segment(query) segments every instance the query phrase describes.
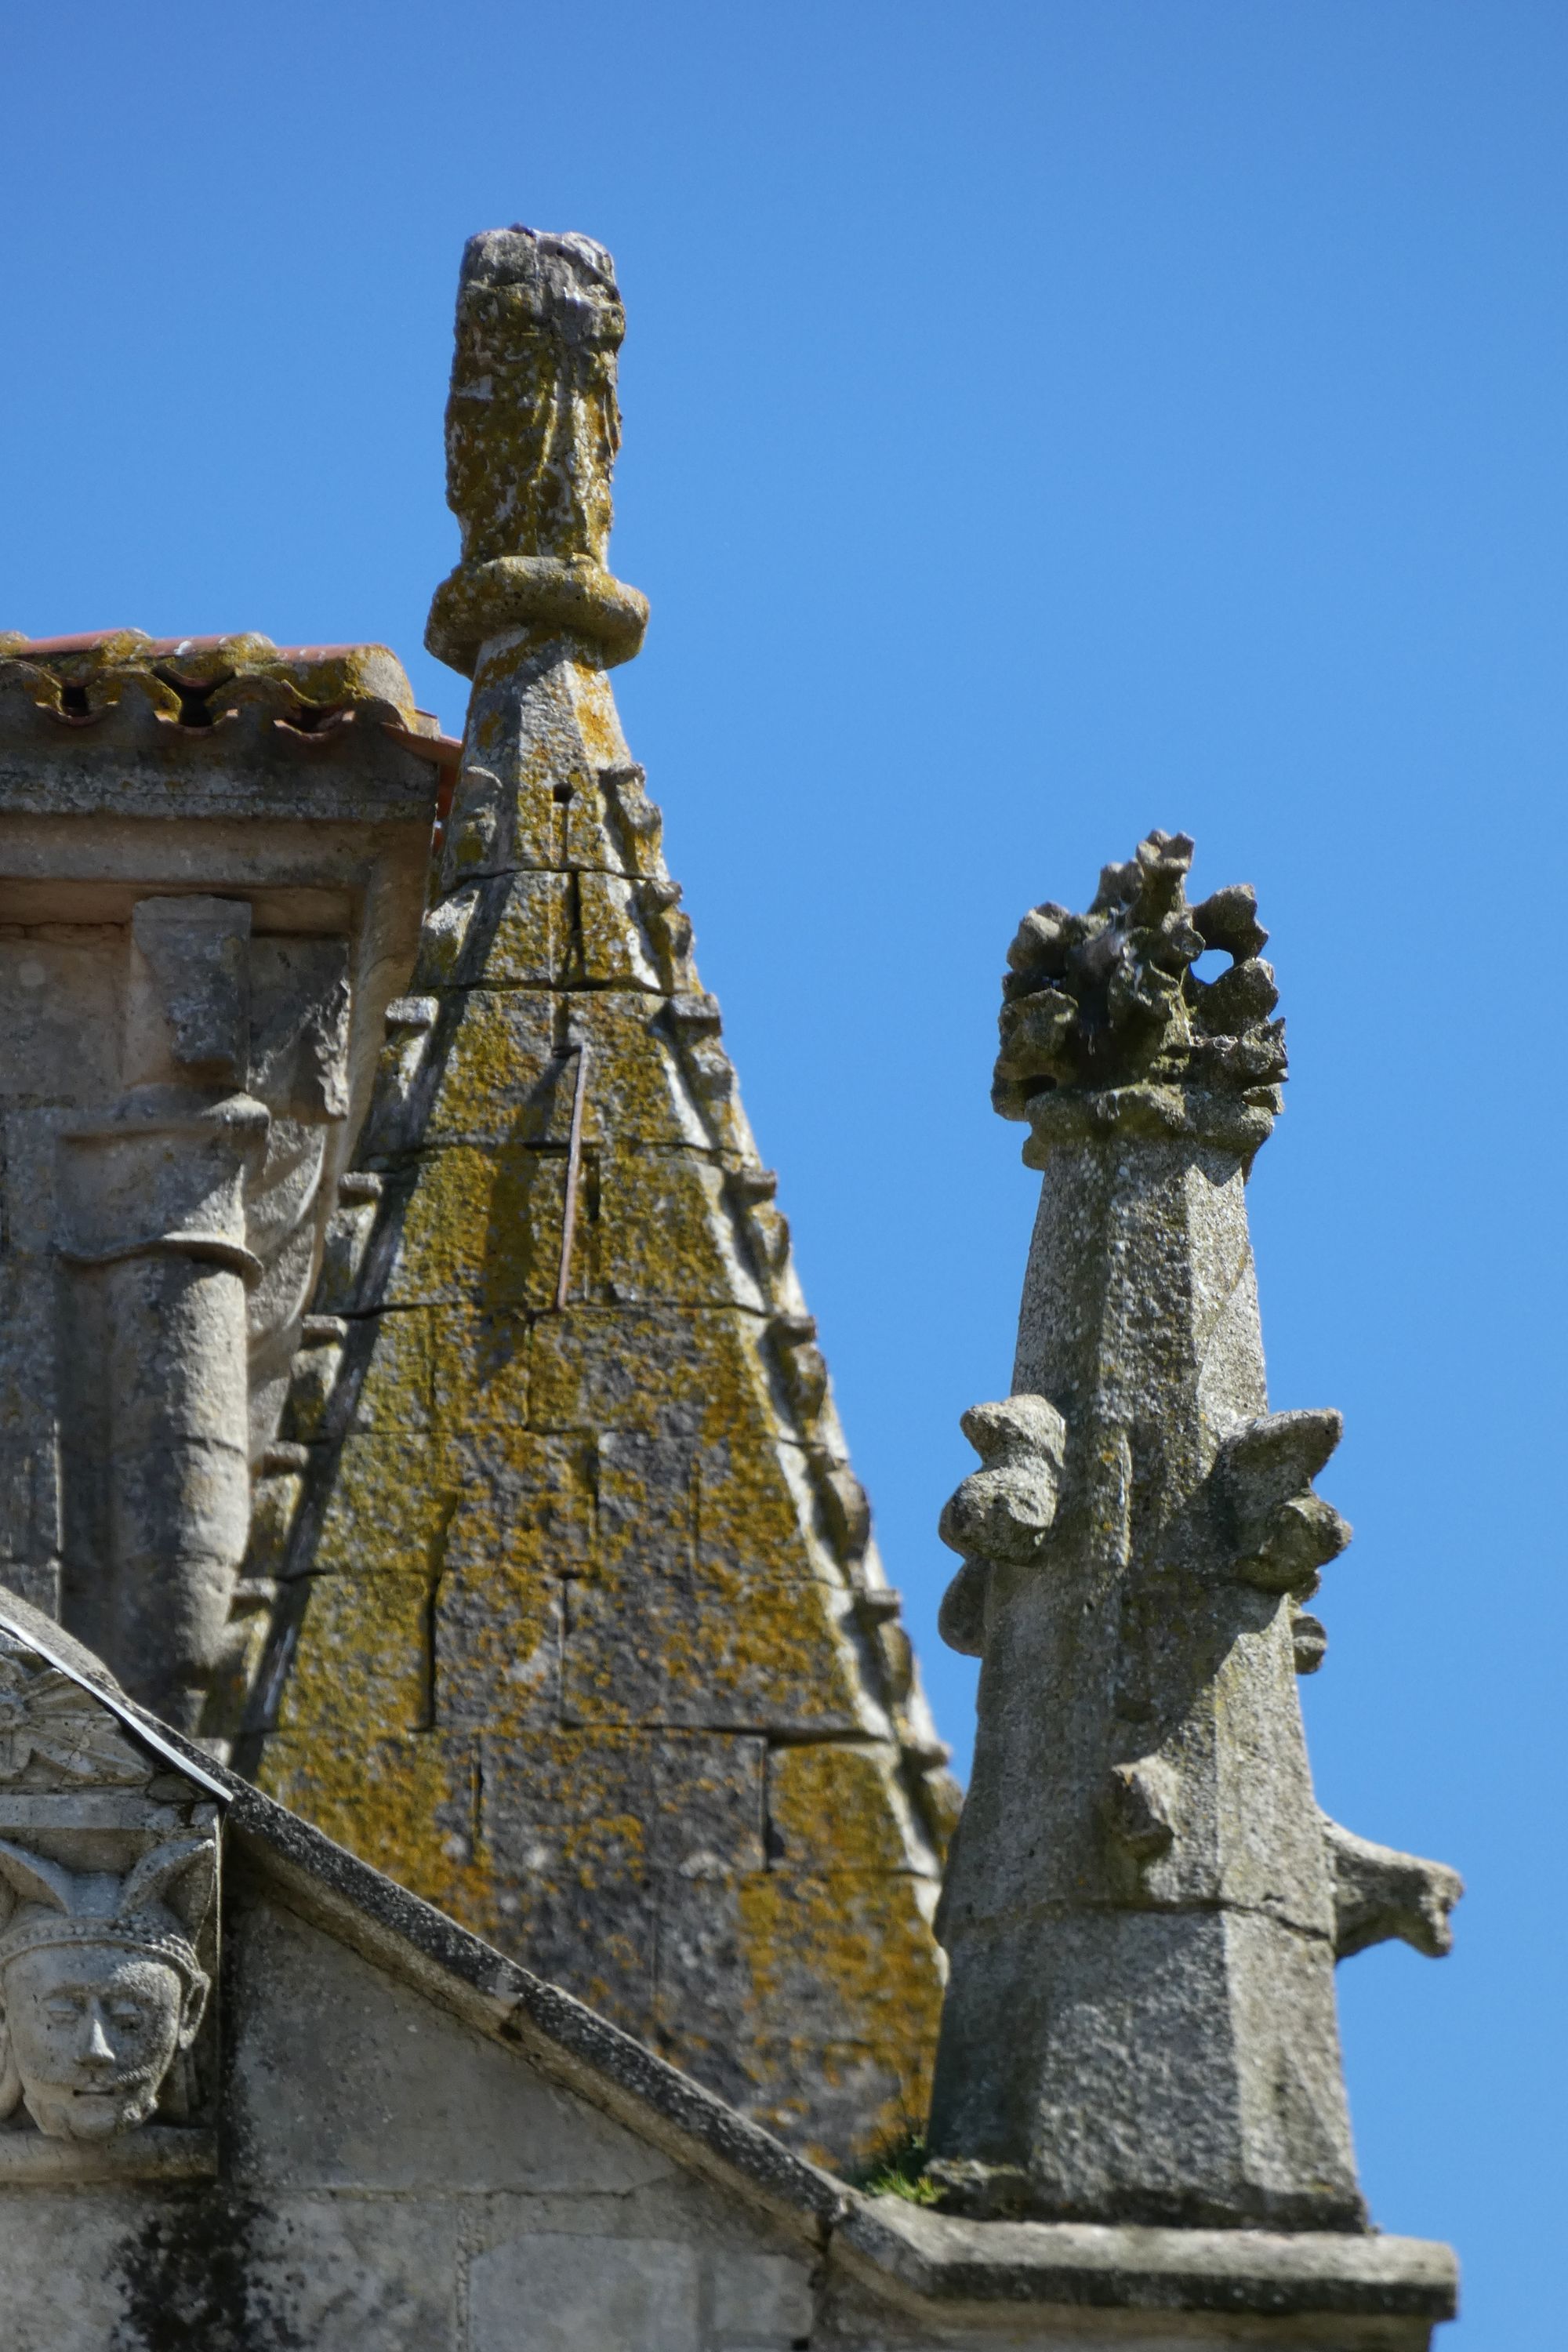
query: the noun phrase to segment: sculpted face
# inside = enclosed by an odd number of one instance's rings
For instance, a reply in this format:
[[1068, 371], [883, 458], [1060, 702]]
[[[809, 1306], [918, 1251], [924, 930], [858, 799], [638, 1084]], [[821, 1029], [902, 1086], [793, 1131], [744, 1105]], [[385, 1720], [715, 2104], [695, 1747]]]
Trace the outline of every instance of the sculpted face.
[[118, 1945], [75, 1942], [22, 1951], [4, 1968], [3, 1996], [12, 2058], [28, 2109], [42, 2133], [56, 2138], [102, 2139], [148, 2120], [176, 2051], [189, 2044], [199, 2021], [200, 1998], [190, 1996], [177, 1969]]

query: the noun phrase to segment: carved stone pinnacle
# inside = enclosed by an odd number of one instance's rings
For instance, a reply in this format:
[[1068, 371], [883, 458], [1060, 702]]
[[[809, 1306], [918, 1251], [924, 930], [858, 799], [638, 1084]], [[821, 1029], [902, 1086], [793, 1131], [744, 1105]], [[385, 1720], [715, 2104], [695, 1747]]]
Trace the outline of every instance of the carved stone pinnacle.
[[[1244, 1192], [1247, 1171], [1275, 1115], [1285, 1053], [1251, 891], [1231, 888], [1188, 908], [1190, 840], [1156, 834], [1105, 875], [1088, 915], [1047, 904], [1026, 917], [1011, 952], [994, 1097], [1004, 1115], [1030, 1120], [1029, 1161], [1044, 1172], [1009, 1399], [963, 1416], [982, 1462], [942, 1513], [941, 1535], [963, 1559], [941, 1614], [944, 1638], [982, 1660], [974, 1770], [937, 1918], [950, 1958], [930, 2135], [932, 2177], [957, 2207], [1084, 2221], [1363, 2229], [1331, 1990], [1333, 1959], [1390, 1935], [1440, 1953], [1460, 1883], [1451, 1871], [1358, 1839], [1324, 1822], [1313, 1797], [1294, 1677], [1321, 1662], [1323, 1629], [1300, 1611], [1351, 1530], [1311, 1485], [1339, 1443], [1341, 1417], [1331, 1410], [1269, 1412]], [[1205, 984], [1193, 970], [1205, 945], [1229, 950], [1230, 971]]]

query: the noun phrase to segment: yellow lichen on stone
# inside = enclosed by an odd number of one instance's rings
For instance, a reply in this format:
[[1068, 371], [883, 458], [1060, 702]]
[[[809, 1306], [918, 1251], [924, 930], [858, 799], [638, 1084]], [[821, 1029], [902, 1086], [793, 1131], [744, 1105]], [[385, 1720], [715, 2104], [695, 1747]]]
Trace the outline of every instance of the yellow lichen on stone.
[[605, 572], [619, 311], [607, 257], [584, 243], [510, 230], [474, 241], [466, 263], [448, 434], [450, 496], [464, 525], [464, 561], [437, 595], [428, 643], [475, 677], [466, 743], [414, 990], [428, 999], [385, 1055], [361, 1151], [383, 1189], [340, 1348], [323, 1348], [305, 1411], [312, 1463], [296, 1528], [319, 1529], [295, 1653], [259, 1776], [328, 1830], [815, 2154], [846, 2159], [923, 2108], [942, 1989], [930, 1918], [941, 1861], [939, 1749], [882, 1575], [789, 1253], [660, 851], [660, 820], [628, 755], [603, 666], [636, 648], [641, 603]]

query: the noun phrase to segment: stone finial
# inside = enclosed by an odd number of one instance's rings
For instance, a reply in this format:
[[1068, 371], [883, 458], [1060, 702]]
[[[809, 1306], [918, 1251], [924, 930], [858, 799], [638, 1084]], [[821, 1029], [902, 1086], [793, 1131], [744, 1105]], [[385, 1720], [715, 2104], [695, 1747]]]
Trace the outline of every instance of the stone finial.
[[[1451, 1870], [1353, 1837], [1322, 1817], [1313, 1797], [1294, 1677], [1321, 1663], [1323, 1629], [1301, 1611], [1352, 1531], [1313, 1486], [1342, 1434], [1337, 1412], [1269, 1412], [1243, 1188], [1278, 1107], [1285, 1049], [1252, 892], [1235, 887], [1187, 907], [1191, 841], [1156, 833], [1105, 875], [1086, 916], [1047, 904], [1026, 917], [1010, 954], [994, 1101], [1032, 1128], [1025, 1157], [1044, 1174], [1009, 1399], [963, 1417], [983, 1464], [947, 1505], [940, 1532], [963, 1559], [940, 1617], [944, 1638], [982, 1659], [974, 1773], [948, 1867], [937, 1924], [951, 1957], [931, 2114], [932, 2176], [952, 2203], [1070, 2221], [1363, 2228], [1331, 1993], [1333, 1960], [1390, 1936], [1440, 1954], [1461, 1884]], [[1194, 970], [1205, 946], [1227, 950], [1231, 968], [1207, 983]]]
[[470, 237], [461, 268], [451, 390], [447, 415], [447, 498], [462, 529], [463, 559], [434, 597], [426, 642], [437, 657], [472, 677], [486, 639], [510, 630], [586, 640], [603, 666], [629, 659], [639, 648], [648, 612], [644, 597], [613, 578], [605, 565], [612, 513], [611, 474], [620, 438], [616, 364], [626, 320], [609, 254], [586, 236], [537, 232], [520, 225]]
[[[1258, 956], [1268, 934], [1258, 924], [1255, 896], [1247, 886], [1232, 886], [1189, 908], [1184, 891], [1194, 846], [1188, 836], [1152, 832], [1130, 861], [1106, 866], [1089, 910], [1081, 915], [1047, 901], [1026, 915], [1008, 953], [992, 1100], [1002, 1117], [1032, 1121], [1038, 1143], [1048, 1133], [1111, 1123], [1166, 1132], [1200, 1123], [1232, 1131], [1254, 1149], [1268, 1133], [1286, 1072], [1283, 1022], [1269, 1020], [1278, 998], [1271, 967]], [[1221, 950], [1232, 958], [1227, 971], [1205, 982], [1194, 969], [1205, 949]]]

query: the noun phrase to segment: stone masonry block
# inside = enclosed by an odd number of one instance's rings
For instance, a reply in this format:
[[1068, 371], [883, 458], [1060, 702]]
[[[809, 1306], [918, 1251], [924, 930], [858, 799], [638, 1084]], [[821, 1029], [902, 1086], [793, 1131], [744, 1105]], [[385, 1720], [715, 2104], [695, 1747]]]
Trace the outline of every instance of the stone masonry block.
[[268, 1793], [307, 1816], [331, 1837], [493, 1941], [497, 1936], [496, 1891], [491, 1872], [477, 1856], [480, 1752], [473, 1738], [437, 1731], [386, 1737], [372, 1723], [336, 1741], [306, 1731], [295, 1738], [283, 1733], [268, 1740], [257, 1778]]
[[679, 2242], [560, 2234], [518, 2237], [473, 2256], [468, 2272], [469, 2352], [516, 2352], [519, 2310], [527, 2309], [529, 2352], [694, 2352], [700, 2342], [700, 2259], [695, 2248]]
[[606, 988], [586, 991], [569, 998], [572, 1034], [588, 1044], [590, 1061], [584, 1111], [584, 1138], [595, 1144], [709, 1146], [709, 1135], [689, 1095], [667, 1024], [664, 999], [646, 992]]
[[483, 1836], [499, 1861], [511, 1871], [640, 1879], [664, 1870], [696, 1880], [713, 1874], [763, 1869], [764, 1743], [756, 1737], [679, 1732], [538, 1730], [484, 1743]]
[[344, 1350], [344, 1374], [359, 1374], [352, 1425], [357, 1434], [428, 1432], [434, 1417], [434, 1352], [430, 1309], [416, 1307], [386, 1311], [354, 1320]]
[[116, 1087], [124, 952], [122, 933], [104, 926], [69, 927], [76, 936], [46, 936], [39, 929], [0, 936], [0, 1033], [5, 1036], [5, 1093], [10, 1097], [83, 1100], [104, 1097]]
[[[6, 2352], [105, 2352], [127, 2316], [126, 2282], [121, 2268], [121, 2252], [141, 2219], [141, 2200], [133, 2190], [98, 2189], [84, 2195], [79, 2188], [56, 2192], [40, 2188], [0, 2199], [0, 2274], [5, 2280]], [[69, 2260], [62, 2261], [61, 2249], [69, 2246]]]
[[527, 1426], [531, 1327], [526, 1309], [507, 1308], [492, 1311], [454, 1303], [434, 1313], [431, 1325], [433, 1411], [437, 1426], [470, 1436], [482, 1444]]
[[711, 2332], [720, 2345], [742, 2352], [787, 2352], [794, 2343], [813, 2334], [814, 2312], [810, 2264], [799, 2257], [725, 2249], [714, 2252], [709, 2258]]
[[520, 1144], [487, 1149], [458, 1145], [430, 1151], [420, 1160], [417, 1183], [405, 1208], [382, 1289], [382, 1303], [387, 1307], [433, 1303], [468, 1303], [493, 1314], [530, 1307], [540, 1310], [553, 1304], [560, 1263], [565, 1165], [564, 1153], [543, 1153]]
[[760, 2002], [781, 2033], [794, 2032], [900, 2053], [917, 2072], [929, 2068], [934, 2023], [941, 2002], [942, 1969], [918, 1896], [921, 1883], [908, 1876], [897, 1880], [898, 1901], [889, 1901], [889, 1875], [881, 1872], [828, 1872], [814, 1877], [776, 1868], [743, 1881], [739, 1896]]
[[608, 1873], [591, 1864], [584, 1872], [553, 1870], [543, 1864], [527, 1874], [500, 1866], [491, 1939], [540, 1975], [559, 1984], [625, 2031], [647, 2039], [655, 2000], [658, 1927], [657, 1885], [651, 1881]]
[[616, 1303], [739, 1305], [762, 1314], [769, 1307], [748, 1258], [741, 1250], [727, 1198], [724, 1173], [712, 1160], [688, 1149], [627, 1147], [606, 1152], [599, 1161], [599, 1276]]
[[552, 1130], [556, 1097], [564, 1087], [569, 1104], [572, 1071], [558, 1050], [555, 995], [547, 990], [472, 988], [457, 992], [458, 1018], [448, 1054], [420, 1139], [425, 1147], [451, 1142], [494, 1144], [543, 1139]]
[[791, 1874], [910, 1872], [924, 1875], [931, 1869], [924, 1848], [902, 1832], [908, 1804], [901, 1786], [900, 1750], [889, 1742], [821, 1742], [772, 1748], [768, 1760], [767, 1800], [771, 1868]]
[[420, 1433], [350, 1435], [338, 1450], [312, 1565], [316, 1572], [358, 1578], [385, 1572], [429, 1574], [457, 1495], [443, 1441]]
[[635, 1530], [625, 1566], [598, 1571], [569, 1588], [562, 1698], [569, 1720], [578, 1723], [653, 1723], [819, 1734], [882, 1728], [855, 1671], [854, 1653], [837, 1638], [830, 1588], [791, 1577], [758, 1578], [721, 1562], [637, 1556]]
[[621, 877], [584, 870], [576, 876], [582, 967], [580, 977], [591, 986], [637, 989], [658, 993], [661, 989], [659, 971], [642, 925], [635, 885]]
[[298, 1661], [283, 1692], [279, 1720], [283, 1732], [319, 1742], [360, 1745], [368, 1735], [396, 1735], [416, 1727], [427, 1717], [431, 1701], [430, 1611], [433, 1579], [428, 1573], [385, 1570], [373, 1576], [314, 1575], [306, 1580], [304, 1625]]
[[[450, 2204], [328, 2196], [272, 2198], [254, 2215], [247, 2211], [225, 2231], [219, 2220], [212, 2242], [228, 2252], [244, 2244], [249, 2273], [243, 2324], [266, 2344], [310, 2346], [310, 2352], [360, 2352], [373, 2344], [378, 2352], [459, 2352], [458, 2210]], [[167, 2305], [159, 2297], [159, 2318], [166, 2317]]]
[[[233, 2091], [238, 2176], [242, 2181], [284, 2177], [299, 2190], [458, 2193], [518, 2191], [620, 2198], [668, 2173], [668, 2159], [584, 2103], [542, 2079], [521, 2054], [510, 2053], [294, 1915], [261, 1905], [245, 1914], [238, 1936], [233, 1995], [242, 2023]], [[331, 2083], [331, 2097], [302, 2095], [301, 2085]], [[388, 2128], [396, 2117], [417, 2118], [417, 2127]]]
[[[822, 2033], [809, 2020], [795, 2021], [782, 2003], [758, 2007], [746, 2054], [752, 2085], [746, 2110], [756, 2121], [815, 2160], [832, 2164], [866, 2157], [920, 2126], [929, 2094], [929, 2042], [935, 2013], [918, 1994], [916, 2014], [926, 2019], [924, 2038], [905, 2029], [894, 2039], [870, 2032], [845, 2037]], [[1007, 2352], [1036, 2352], [1038, 2338], [1007, 2339]], [[1174, 2352], [1174, 2347], [1137, 2345], [1136, 2352]], [[765, 2027], [775, 2019], [781, 2030], [771, 2032]], [[872, 2337], [881, 2352], [888, 2339]]]
[[489, 988], [558, 985], [565, 972], [571, 940], [570, 876], [553, 872], [510, 877], [492, 924], [484, 929], [482, 953], [472, 979]]
[[[731, 1419], [739, 1403], [737, 1390], [752, 1384], [753, 1318], [728, 1309], [697, 1313], [666, 1307], [614, 1309], [573, 1305], [564, 1315], [543, 1318], [532, 1330], [531, 1425], [543, 1431], [597, 1429], [697, 1439], [716, 1404]], [[713, 1398], [714, 1354], [730, 1372], [721, 1398]]]
[[552, 1725], [558, 1720], [563, 1604], [561, 1584], [542, 1570], [491, 1562], [458, 1569], [449, 1564], [437, 1585], [431, 1605], [435, 1718], [443, 1727], [493, 1731], [502, 1735], [534, 1725]]
[[519, 1427], [486, 1433], [454, 1435], [447, 1441], [447, 1461], [459, 1498], [447, 1528], [442, 1555], [447, 1567], [479, 1574], [495, 1566], [507, 1566], [542, 1575], [585, 1573], [597, 1554], [598, 1450], [592, 1436], [536, 1436]]

